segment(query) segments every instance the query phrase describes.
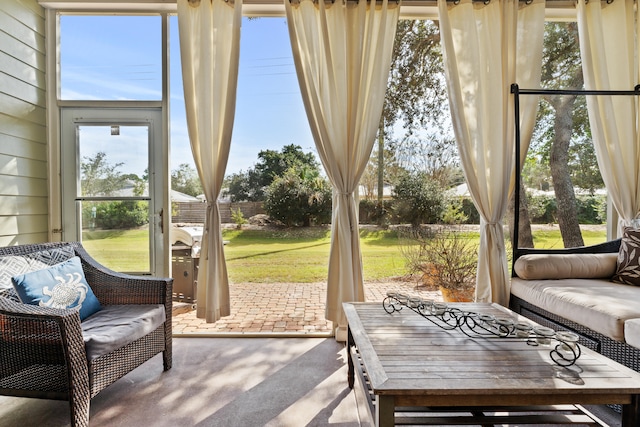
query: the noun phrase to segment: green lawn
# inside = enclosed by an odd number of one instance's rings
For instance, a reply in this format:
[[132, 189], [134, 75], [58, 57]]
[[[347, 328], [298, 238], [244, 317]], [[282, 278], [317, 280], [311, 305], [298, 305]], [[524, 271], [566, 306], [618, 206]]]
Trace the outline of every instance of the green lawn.
[[82, 236], [82, 244], [95, 259], [102, 264], [116, 271], [127, 272], [150, 272], [149, 249], [149, 232], [147, 228], [143, 229], [123, 230], [105, 230], [83, 231]]
[[[237, 283], [245, 282], [268, 283], [287, 282], [306, 283], [326, 280], [328, 269], [328, 261], [330, 246], [330, 230], [322, 227], [280, 230], [225, 230], [222, 237], [229, 242], [225, 247], [225, 253], [230, 281]], [[118, 271], [148, 271], [148, 230], [127, 230], [125, 231], [92, 231], [83, 233], [83, 244], [96, 259], [105, 265]], [[405, 261], [401, 249], [401, 243], [395, 231], [364, 229], [360, 231], [364, 277], [366, 281], [382, 280], [406, 275]], [[535, 247], [556, 248], [563, 247], [559, 232], [539, 230], [534, 232]], [[606, 236], [605, 231], [594, 231], [584, 230], [583, 234], [586, 245], [603, 242]], [[471, 238], [479, 239], [478, 233], [468, 233]]]
[[[535, 248], [562, 248], [564, 247], [560, 233], [556, 230], [551, 231], [539, 230], [533, 233]], [[585, 246], [601, 243], [606, 240], [606, 230], [600, 231], [582, 230], [582, 234]]]
[[[324, 228], [312, 228], [299, 230], [273, 231], [243, 230], [224, 231], [224, 239], [230, 241], [224, 248], [231, 282], [285, 282], [306, 283], [326, 280], [328, 269], [328, 261], [330, 246], [330, 231]], [[365, 280], [372, 280], [405, 275], [404, 262], [395, 232], [387, 231], [378, 231], [372, 232], [363, 230], [360, 234], [363, 257]]]

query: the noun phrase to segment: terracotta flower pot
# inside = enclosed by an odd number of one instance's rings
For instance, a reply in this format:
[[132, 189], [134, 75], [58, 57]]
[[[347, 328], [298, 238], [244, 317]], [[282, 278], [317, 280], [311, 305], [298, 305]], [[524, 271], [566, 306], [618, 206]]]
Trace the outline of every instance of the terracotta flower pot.
[[474, 300], [475, 288], [459, 289], [450, 289], [439, 287], [445, 302], [471, 302]]
[[421, 284], [428, 288], [432, 288], [434, 289], [438, 287], [437, 283], [439, 275], [438, 269], [435, 265], [431, 264], [424, 264], [421, 269], [423, 274], [420, 279]]

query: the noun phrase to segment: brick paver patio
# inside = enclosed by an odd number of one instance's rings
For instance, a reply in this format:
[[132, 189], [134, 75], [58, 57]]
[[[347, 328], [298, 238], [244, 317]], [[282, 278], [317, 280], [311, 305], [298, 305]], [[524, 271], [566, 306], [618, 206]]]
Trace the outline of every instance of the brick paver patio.
[[[209, 324], [202, 319], [198, 319], [190, 306], [175, 304], [173, 320], [173, 330], [175, 335], [239, 334], [248, 335], [257, 333], [327, 335], [331, 333], [331, 325], [324, 317], [326, 290], [326, 283], [280, 283], [268, 284], [247, 283], [243, 284], [230, 284], [231, 315]], [[365, 295], [367, 301], [382, 301], [388, 290], [396, 290], [434, 300], [441, 300], [440, 291], [429, 291], [408, 282], [384, 282], [382, 283], [365, 283]]]

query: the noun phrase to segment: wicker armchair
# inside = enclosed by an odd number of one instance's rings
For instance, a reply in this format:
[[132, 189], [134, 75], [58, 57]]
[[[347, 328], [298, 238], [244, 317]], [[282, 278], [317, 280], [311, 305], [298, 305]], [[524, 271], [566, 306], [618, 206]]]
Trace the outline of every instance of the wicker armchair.
[[147, 278], [116, 273], [97, 263], [78, 242], [23, 245], [0, 248], [0, 256], [19, 255], [71, 245], [81, 260], [86, 279], [102, 306], [134, 304], [164, 304], [166, 319], [163, 325], [147, 335], [108, 354], [88, 361], [78, 312], [73, 310], [63, 310], [18, 303], [7, 298], [0, 297], [0, 395], [66, 400], [70, 403], [71, 424], [75, 426], [88, 426], [90, 399], [111, 384], [158, 353], [163, 352], [164, 371], [172, 367], [172, 333], [171, 329], [172, 301], [172, 279]]

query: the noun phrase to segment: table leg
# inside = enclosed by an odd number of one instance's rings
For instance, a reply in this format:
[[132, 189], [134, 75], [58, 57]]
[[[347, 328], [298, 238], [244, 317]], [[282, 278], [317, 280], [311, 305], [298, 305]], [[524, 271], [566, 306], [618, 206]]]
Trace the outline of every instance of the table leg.
[[347, 353], [348, 371], [347, 375], [348, 377], [348, 385], [351, 390], [354, 386], [354, 363], [352, 358], [353, 356], [351, 350], [355, 345], [355, 343], [349, 327], [347, 327], [347, 345], [346, 349]]
[[623, 405], [622, 412], [622, 427], [636, 427], [640, 425], [640, 395], [632, 395], [631, 403]]
[[395, 400], [393, 396], [383, 395], [376, 395], [376, 402], [375, 406], [376, 410], [375, 418], [375, 427], [395, 427]]

